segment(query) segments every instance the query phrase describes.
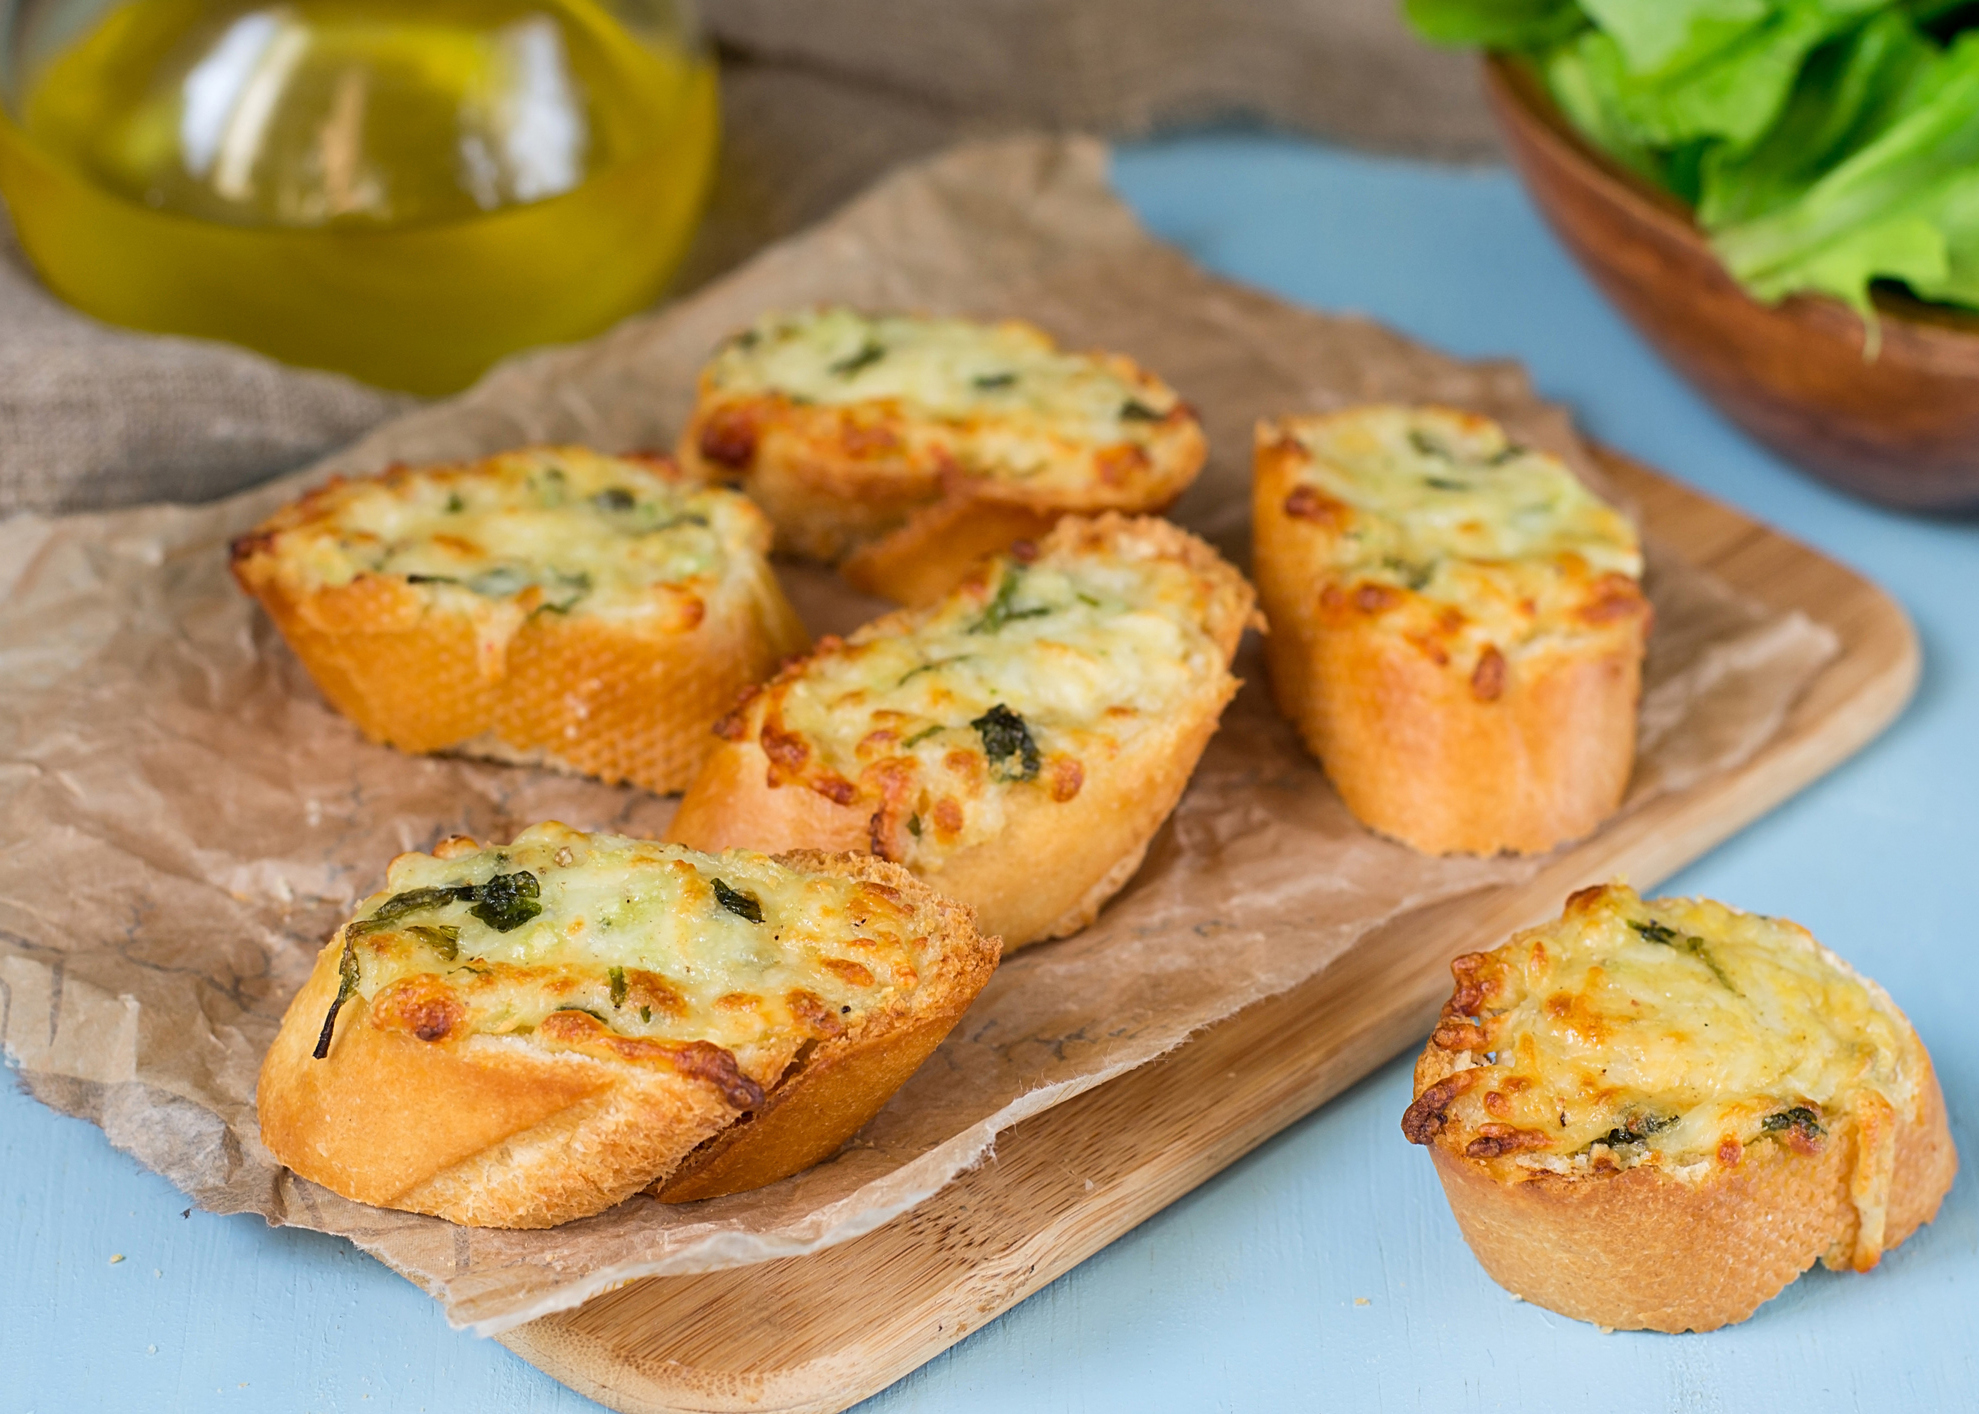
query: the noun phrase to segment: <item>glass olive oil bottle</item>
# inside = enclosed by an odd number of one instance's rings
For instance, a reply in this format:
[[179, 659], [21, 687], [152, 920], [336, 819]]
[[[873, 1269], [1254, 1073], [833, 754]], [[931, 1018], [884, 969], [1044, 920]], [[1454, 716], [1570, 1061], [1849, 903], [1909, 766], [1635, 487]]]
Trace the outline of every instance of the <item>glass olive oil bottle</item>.
[[426, 394], [456, 390], [517, 348], [587, 337], [655, 299], [678, 262], [700, 216], [717, 144], [717, 80], [691, 25], [670, 0], [88, 0], [20, 5], [0, 46], [0, 179], [24, 247], [50, 287], [87, 313], [136, 328], [233, 340], [293, 363], [343, 371], [377, 384]]

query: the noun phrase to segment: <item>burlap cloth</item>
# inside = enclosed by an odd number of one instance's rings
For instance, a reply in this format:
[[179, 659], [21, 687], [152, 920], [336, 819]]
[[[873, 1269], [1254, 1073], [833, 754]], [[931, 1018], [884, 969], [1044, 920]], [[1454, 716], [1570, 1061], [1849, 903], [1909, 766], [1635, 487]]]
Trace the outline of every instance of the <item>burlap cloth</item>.
[[[1124, 136], [1226, 119], [1259, 122], [1384, 149], [1470, 159], [1490, 153], [1492, 141], [1469, 59], [1424, 48], [1405, 32], [1394, 0], [704, 0], [704, 18], [723, 52], [725, 149], [709, 217], [676, 287], [686, 291], [837, 206], [887, 168], [962, 139], [1020, 128], [1073, 128]], [[213, 498], [314, 460], [410, 405], [409, 400], [327, 374], [293, 370], [228, 345], [126, 333], [73, 313], [39, 287], [9, 235], [0, 229], [0, 513]]]

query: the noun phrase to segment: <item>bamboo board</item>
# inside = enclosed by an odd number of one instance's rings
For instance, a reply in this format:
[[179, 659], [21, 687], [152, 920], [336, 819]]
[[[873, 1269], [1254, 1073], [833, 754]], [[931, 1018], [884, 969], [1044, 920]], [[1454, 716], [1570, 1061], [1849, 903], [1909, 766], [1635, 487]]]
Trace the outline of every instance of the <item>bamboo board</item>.
[[1601, 460], [1638, 506], [1649, 533], [1774, 608], [1798, 608], [1837, 633], [1842, 648], [1796, 705], [1779, 735], [1742, 768], [1654, 800], [1554, 859], [1525, 884], [1482, 891], [1406, 915], [1368, 937], [1302, 987], [1242, 1011], [1159, 1060], [1020, 1125], [1000, 1137], [992, 1160], [884, 1228], [818, 1254], [703, 1275], [648, 1279], [503, 1334], [503, 1343], [560, 1381], [624, 1414], [743, 1410], [814, 1414], [840, 1410], [891, 1384], [1071, 1268], [1419, 1040], [1450, 989], [1447, 961], [1458, 953], [1494, 946], [1512, 931], [1555, 915], [1568, 891], [1621, 873], [1647, 889], [1857, 752], [1899, 713], [1917, 682], [1920, 660], [1915, 634], [1901, 608], [1874, 584], [1739, 513], [1611, 453]]

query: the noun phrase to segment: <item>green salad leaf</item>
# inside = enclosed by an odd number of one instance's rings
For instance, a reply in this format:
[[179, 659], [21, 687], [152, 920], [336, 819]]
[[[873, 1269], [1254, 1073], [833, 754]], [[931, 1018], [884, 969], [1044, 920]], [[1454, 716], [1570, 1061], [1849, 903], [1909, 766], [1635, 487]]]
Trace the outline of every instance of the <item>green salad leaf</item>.
[[1816, 180], [1798, 198], [1753, 219], [1717, 231], [1712, 242], [1729, 269], [1763, 298], [1776, 298], [1800, 289], [1821, 290], [1868, 311], [1868, 285], [1873, 278], [1893, 278], [1932, 288], [1954, 288], [1950, 252], [1955, 240], [1951, 223], [1969, 219], [1970, 203], [1963, 193], [1979, 175], [1979, 32], [1965, 35], [1912, 85], [1903, 115]]
[[1877, 282], [1903, 282], [1920, 298], [1979, 307], [1979, 3], [1965, 0], [1404, 0], [1409, 17], [1423, 35], [1439, 42], [1480, 45], [1525, 56], [1573, 126], [1614, 159], [1692, 205], [1727, 269], [1761, 300], [1814, 291], [1842, 299], [1864, 315], [1874, 344], [1872, 291]]
[[1918, 84], [1940, 54], [1900, 12], [1888, 11], [1814, 51], [1800, 76], [1784, 113], [1762, 141], [1746, 152], [1717, 148], [1704, 161], [1697, 218], [1708, 229], [1716, 229], [1755, 218], [1792, 202], [1849, 152], [1865, 144], [1905, 111]]
[[1404, 0], [1407, 17], [1422, 35], [1438, 43], [1499, 49], [1526, 49], [1551, 44], [1587, 26], [1588, 21], [1574, 0]]

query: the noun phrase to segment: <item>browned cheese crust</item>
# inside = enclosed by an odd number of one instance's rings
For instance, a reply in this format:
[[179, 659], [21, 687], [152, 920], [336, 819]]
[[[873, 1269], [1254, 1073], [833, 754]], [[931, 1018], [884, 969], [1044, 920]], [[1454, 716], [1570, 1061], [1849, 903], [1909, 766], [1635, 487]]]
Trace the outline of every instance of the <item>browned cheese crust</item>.
[[[1135, 873], [1154, 834], [1173, 810], [1237, 683], [1227, 669], [1253, 612], [1250, 586], [1212, 548], [1164, 520], [1108, 516], [1063, 519], [1040, 543], [1019, 545], [1017, 557], [985, 562], [942, 602], [885, 616], [844, 640], [825, 639], [808, 658], [795, 660], [718, 727], [724, 741], [684, 797], [669, 837], [694, 847], [857, 850], [903, 860], [930, 886], [973, 907], [983, 931], [1001, 936], [1005, 951], [1081, 930]], [[828, 676], [856, 673], [923, 640], [938, 624], [977, 621], [996, 604], [1007, 575], [1145, 562], [1176, 567], [1202, 660], [1159, 714], [1135, 711], [1131, 688], [1100, 687], [1090, 720], [1060, 719], [1041, 737], [1031, 779], [1003, 786], [975, 733], [962, 728], [929, 745], [933, 761], [912, 752], [926, 728], [918, 716], [857, 718], [858, 730], [877, 724], [859, 743], [856, 761], [842, 762], [793, 720], [792, 701]], [[1052, 675], [1090, 640], [1018, 611], [1045, 641], [1020, 653], [1007, 691], [1017, 701], [1023, 672]], [[873, 701], [857, 690], [842, 699], [847, 712], [867, 713]], [[893, 663], [881, 688], [926, 669]], [[976, 830], [979, 811], [1000, 810], [995, 827]], [[958, 727], [984, 704], [950, 709]], [[944, 701], [938, 675], [926, 683]], [[959, 637], [965, 648], [988, 639]]]
[[[1274, 696], [1355, 816], [1372, 828], [1427, 853], [1541, 852], [1589, 833], [1619, 806], [1633, 766], [1641, 665], [1652, 615], [1633, 575], [1599, 571], [1570, 554], [1543, 568], [1553, 576], [1541, 595], [1528, 592], [1533, 574], [1473, 563], [1466, 574], [1479, 599], [1425, 591], [1409, 581], [1427, 568], [1360, 561], [1350, 547], [1376, 517], [1312, 483], [1312, 440], [1364, 413], [1260, 425], [1256, 445], [1254, 495], [1255, 574], [1270, 633], [1265, 644]], [[1480, 417], [1422, 409], [1413, 415], [1459, 438], [1493, 426]]]
[[[1465, 1240], [1493, 1279], [1526, 1300], [1609, 1329], [1708, 1330], [1743, 1320], [1819, 1259], [1833, 1269], [1867, 1270], [1936, 1214], [1958, 1164], [1940, 1088], [1923, 1043], [1885, 995], [1792, 925], [1683, 900], [1642, 901], [1612, 885], [1573, 895], [1562, 923], [1523, 933], [1492, 953], [1466, 955], [1452, 963], [1457, 988], [1415, 1070], [1414, 1099], [1402, 1123], [1409, 1140], [1427, 1146]], [[1686, 983], [1659, 999], [1612, 954], [1543, 997], [1527, 993], [1522, 978], [1557, 964], [1573, 929], [1633, 917], [1666, 922], [1663, 968], [1725, 973], [1692, 979], [1701, 990], [1732, 983], [1759, 992], [1766, 982], [1716, 935], [1705, 940], [1682, 929], [1727, 916], [1790, 938], [1795, 970], [1779, 974], [1812, 987], [1807, 1005], [1837, 1012], [1826, 1020], [1842, 1065], [1859, 1065], [1854, 1053], [1884, 1047], [1882, 1083], [1900, 1092], [1893, 1102], [1871, 1087], [1818, 1100], [1791, 1089], [1800, 1048], [1830, 1044], [1808, 1032], [1737, 1038], [1744, 1053], [1692, 1059], [1720, 1076], [1767, 1074], [1766, 1047], [1784, 1047], [1767, 1094], [1744, 1095], [1703, 1088], [1648, 1096], [1605, 1083], [1640, 1065], [1642, 1033], [1603, 1013], [1595, 998], [1641, 990], [1628, 1009], [1660, 1004], [1654, 1019], [1681, 1068], [1683, 1051], [1709, 1035], [1675, 1003]], [[1512, 1037], [1507, 1019], [1514, 997], [1541, 1005], [1568, 1051], [1585, 1082], [1562, 1089], [1545, 1083], [1548, 1043]], [[1663, 1141], [1687, 1125], [1702, 1137], [1702, 1152]], [[1582, 1144], [1586, 1131], [1613, 1124], [1604, 1137]], [[1530, 1113], [1559, 1105], [1558, 1121]]]
[[[617, 1013], [567, 978], [496, 963], [403, 977], [369, 998], [352, 994], [324, 1021], [339, 993], [345, 929], [333, 936], [288, 1012], [261, 1069], [257, 1097], [263, 1142], [293, 1172], [352, 1200], [483, 1227], [542, 1228], [599, 1213], [650, 1187], [666, 1202], [711, 1197], [766, 1185], [829, 1157], [878, 1110], [951, 1029], [995, 969], [997, 944], [978, 933], [967, 908], [937, 896], [899, 867], [869, 857], [798, 852], [775, 861], [803, 873], [859, 881], [853, 897], [924, 926], [928, 959], [917, 976], [869, 1009], [844, 1019], [808, 992], [763, 1070], [709, 1040], [624, 1035]], [[488, 990], [532, 983], [560, 991], [569, 1003], [530, 1027], [500, 1035], [478, 1029]], [[663, 982], [635, 970], [628, 1001], [680, 1005]], [[479, 848], [463, 839], [442, 846], [441, 857]]]
[[[956, 586], [980, 557], [1044, 535], [1065, 514], [1160, 512], [1194, 480], [1206, 457], [1206, 443], [1196, 414], [1158, 377], [1122, 354], [1096, 353], [1086, 357], [1125, 390], [1125, 402], [1152, 412], [1101, 434], [1063, 419], [1024, 415], [995, 394], [965, 408], [936, 408], [911, 396], [889, 395], [823, 402], [777, 386], [723, 386], [719, 357], [701, 375], [696, 407], [678, 445], [679, 462], [692, 475], [738, 482], [775, 524], [778, 551], [839, 566], [847, 581], [860, 590], [911, 605], [929, 604]], [[1042, 456], [1044, 470], [1016, 475], [1000, 460], [1020, 437], [1027, 456]], [[1016, 333], [1056, 354], [1047, 335], [1018, 320], [982, 329]], [[871, 321], [875, 329], [911, 328], [917, 320]]]
[[[258, 599], [327, 699], [370, 739], [413, 753], [450, 751], [554, 768], [665, 792], [682, 790], [708, 752], [708, 729], [742, 690], [808, 641], [766, 562], [771, 530], [758, 512], [733, 493], [692, 487], [667, 458], [607, 458], [572, 447], [515, 452], [472, 465], [392, 470], [374, 478], [335, 479], [285, 508], [232, 546], [232, 569], [241, 588]], [[592, 612], [583, 600], [561, 610], [540, 583], [481, 596], [434, 577], [364, 568], [340, 582], [317, 573], [311, 558], [344, 536], [352, 505], [379, 491], [413, 501], [439, 494], [501, 494], [500, 488], [543, 462], [558, 462], [586, 478], [676, 489], [722, 545], [716, 568], [644, 586], [645, 605], [636, 611]], [[364, 558], [420, 550], [359, 529], [346, 540]], [[478, 563], [487, 545], [472, 535], [441, 537], [439, 553]], [[527, 567], [556, 583], [557, 566], [540, 561]], [[503, 591], [521, 576], [477, 580]]]

